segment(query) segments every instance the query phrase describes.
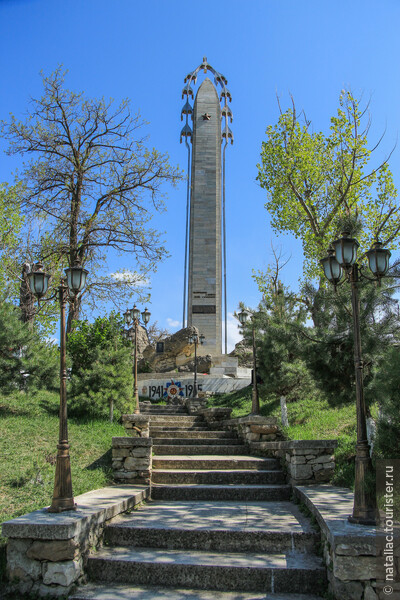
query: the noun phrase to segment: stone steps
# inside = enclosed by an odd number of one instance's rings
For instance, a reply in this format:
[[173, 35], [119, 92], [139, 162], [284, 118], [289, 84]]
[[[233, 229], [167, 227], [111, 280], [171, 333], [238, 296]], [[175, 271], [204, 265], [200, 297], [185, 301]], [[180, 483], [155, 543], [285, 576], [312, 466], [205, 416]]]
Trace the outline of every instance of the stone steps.
[[188, 427], [184, 425], [178, 425], [180, 424], [173, 426], [156, 426], [152, 425], [150, 428], [153, 432], [157, 433], [162, 432], [172, 432], [177, 431], [175, 432], [184, 431], [210, 431], [208, 427], [204, 426], [194, 426]]
[[213, 437], [203, 438], [179, 437], [175, 438], [165, 437], [161, 437], [153, 438], [153, 442], [155, 446], [167, 445], [171, 445], [171, 441], [172, 442], [177, 445], [193, 445], [197, 446], [204, 445], [211, 445], [218, 446], [229, 445], [233, 445], [238, 442], [237, 438], [227, 437], [221, 437], [211, 436]]
[[200, 484], [243, 485], [282, 484], [285, 480], [284, 474], [280, 471], [276, 470], [201, 470], [191, 470], [153, 469], [152, 476], [152, 482], [155, 484]]
[[212, 501], [216, 500], [225, 501], [235, 501], [240, 502], [261, 501], [272, 502], [289, 500], [291, 496], [291, 486], [283, 484], [267, 485], [205, 485], [198, 484], [186, 485], [179, 484], [169, 485], [158, 484], [152, 485], [151, 492], [153, 500], [163, 500], [186, 501], [190, 500], [201, 501]]
[[275, 554], [253, 553], [218, 553], [209, 551], [187, 550], [182, 551], [165, 549], [160, 552], [150, 548], [120, 547], [104, 548], [89, 557], [87, 565], [88, 576], [99, 581], [129, 583], [175, 587], [185, 587], [226, 591], [261, 591], [279, 593], [289, 593], [301, 590], [306, 593], [322, 593], [326, 587], [326, 576], [321, 559], [315, 556], [301, 553]]
[[152, 500], [131, 514], [120, 515], [104, 528], [105, 547], [89, 556], [87, 567], [88, 577], [96, 582], [80, 590], [70, 600], [141, 600], [165, 599], [174, 600], [320, 600], [327, 587], [325, 569], [320, 558], [314, 555], [320, 536], [307, 519], [290, 500], [291, 486], [285, 484], [285, 477], [277, 459], [248, 456], [248, 447], [230, 432], [209, 430], [203, 418], [172, 413], [154, 414], [151, 408], [150, 435], [153, 441], [153, 457], [151, 491]]
[[[208, 444], [197, 445], [193, 444], [189, 445], [185, 443], [177, 444], [176, 440], [171, 440], [169, 444], [165, 444], [159, 445], [154, 439], [153, 451], [155, 455], [203, 455], [218, 455], [222, 454], [226, 456], [229, 455], [248, 455], [248, 448], [243, 444], [238, 443], [238, 439], [226, 445], [224, 444], [222, 449], [220, 444], [218, 445], [214, 444], [212, 439]], [[175, 442], [172, 445], [171, 441]]]
[[175, 502], [153, 502], [136, 512], [134, 518], [130, 515], [122, 515], [105, 528], [105, 543], [109, 545], [129, 546], [155, 548], [206, 550], [229, 552], [256, 552], [281, 553], [314, 551], [320, 539], [320, 535], [304, 517], [297, 506], [289, 502], [248, 502], [244, 504], [224, 501], [201, 502], [197, 501]]
[[187, 416], [188, 414], [186, 409], [182, 407], [183, 408], [178, 408], [166, 406], [158, 406], [154, 405], [150, 407], [140, 406], [140, 414], [157, 415], [164, 415], [168, 416], [172, 414], [173, 415], [180, 415]]
[[229, 457], [221, 456], [155, 456], [153, 459], [153, 469], [171, 469], [176, 470], [180, 469], [187, 470], [192, 470], [196, 469], [205, 470], [239, 470], [274, 470], [280, 468], [279, 463], [276, 459], [272, 458], [268, 459], [244, 456], [233, 456]]
[[188, 426], [197, 424], [201, 426], [205, 426], [205, 422], [203, 418], [198, 416], [188, 416], [187, 414], [182, 416], [180, 414], [166, 415], [157, 415], [150, 415], [150, 423], [159, 425], [163, 423], [166, 425], [172, 424], [173, 426], [178, 425], [188, 425]]
[[278, 594], [252, 593], [230, 592], [219, 592], [214, 590], [172, 589], [149, 586], [134, 586], [123, 584], [89, 584], [76, 591], [70, 598], [70, 600], [174, 600], [322, 600], [322, 598], [313, 595], [303, 594]]
[[181, 429], [173, 431], [169, 430], [165, 430], [165, 428], [158, 428], [156, 430], [150, 426], [150, 437], [156, 440], [159, 439], [163, 439], [163, 434], [167, 435], [169, 440], [177, 438], [178, 439], [185, 439], [192, 438], [198, 441], [199, 440], [213, 438], [220, 438], [238, 439], [233, 437], [231, 432], [225, 431], [216, 431], [204, 430], [200, 431], [196, 430], [194, 431], [186, 429]]

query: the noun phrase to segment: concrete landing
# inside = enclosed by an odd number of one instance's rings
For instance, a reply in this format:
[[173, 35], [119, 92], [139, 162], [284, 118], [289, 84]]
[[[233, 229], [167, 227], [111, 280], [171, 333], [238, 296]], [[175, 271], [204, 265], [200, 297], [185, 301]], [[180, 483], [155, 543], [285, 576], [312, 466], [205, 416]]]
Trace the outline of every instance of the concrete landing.
[[201, 590], [179, 589], [162, 589], [154, 587], [131, 586], [125, 585], [109, 584], [103, 585], [100, 584], [96, 585], [87, 585], [80, 589], [74, 594], [70, 596], [70, 600], [181, 600], [323, 600], [320, 597], [302, 594], [295, 594], [289, 595], [257, 593], [224, 592]]
[[310, 524], [309, 520], [301, 513], [297, 505], [287, 501], [269, 503], [263, 502], [246, 502], [242, 503], [234, 502], [209, 501], [201, 502], [161, 502], [153, 501], [135, 511], [133, 515], [121, 515], [112, 521], [112, 526], [127, 527], [148, 527], [160, 529], [172, 528], [179, 529], [210, 529], [239, 530], [290, 532], [315, 532], [314, 528]]

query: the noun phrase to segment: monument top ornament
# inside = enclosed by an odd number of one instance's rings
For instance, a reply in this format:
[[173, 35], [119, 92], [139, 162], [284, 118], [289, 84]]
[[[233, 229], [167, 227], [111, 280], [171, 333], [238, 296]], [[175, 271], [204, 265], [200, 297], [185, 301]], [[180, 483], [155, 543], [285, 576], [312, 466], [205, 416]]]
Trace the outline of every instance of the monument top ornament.
[[[229, 138], [233, 145], [234, 138], [233, 134], [228, 125], [228, 118], [232, 124], [233, 119], [232, 112], [227, 103], [232, 101], [232, 97], [230, 92], [226, 86], [228, 81], [224, 75], [214, 69], [207, 61], [207, 57], [203, 57], [202, 63], [192, 72], [187, 75], [184, 80], [185, 86], [182, 91], [182, 100], [186, 96], [187, 100], [181, 111], [181, 121], [186, 118], [185, 124], [181, 131], [180, 138], [182, 144], [182, 138], [192, 138], [193, 132], [188, 123], [189, 114], [193, 117], [193, 108], [190, 104], [189, 97], [194, 98], [194, 93], [191, 84], [196, 85], [198, 73], [203, 69], [205, 75], [209, 71], [213, 74], [215, 86], [219, 86], [222, 88], [219, 96], [220, 102], [225, 102], [221, 109], [221, 115], [224, 119], [222, 126], [222, 142], [225, 138], [225, 146]], [[205, 119], [209, 120], [210, 116], [204, 117]]]

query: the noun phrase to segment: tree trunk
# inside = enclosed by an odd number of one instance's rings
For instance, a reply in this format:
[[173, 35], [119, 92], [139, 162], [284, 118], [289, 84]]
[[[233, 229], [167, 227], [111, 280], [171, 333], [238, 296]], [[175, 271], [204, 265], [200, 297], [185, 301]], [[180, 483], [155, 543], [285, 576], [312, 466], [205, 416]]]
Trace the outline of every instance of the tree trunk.
[[109, 402], [109, 420], [112, 424], [113, 420], [114, 403], [112, 398]]
[[34, 304], [34, 297], [30, 290], [27, 277], [28, 273], [32, 270], [29, 263], [24, 263], [22, 270], [22, 277], [20, 285], [20, 300], [19, 304], [21, 312], [21, 317], [22, 322], [32, 324], [34, 320], [35, 313]]
[[72, 323], [74, 320], [78, 320], [80, 315], [81, 301], [81, 297], [79, 296], [71, 300], [69, 304], [69, 308], [68, 315], [66, 331], [67, 335], [72, 331]]

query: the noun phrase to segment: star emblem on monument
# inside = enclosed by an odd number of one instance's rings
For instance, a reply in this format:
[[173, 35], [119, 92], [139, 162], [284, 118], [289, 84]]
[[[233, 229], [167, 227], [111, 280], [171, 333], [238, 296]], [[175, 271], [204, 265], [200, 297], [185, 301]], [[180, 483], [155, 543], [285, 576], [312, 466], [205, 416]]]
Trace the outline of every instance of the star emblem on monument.
[[202, 116], [203, 120], [208, 120], [208, 122], [211, 118], [211, 115], [210, 114], [206, 112], [206, 114], [205, 112]]

